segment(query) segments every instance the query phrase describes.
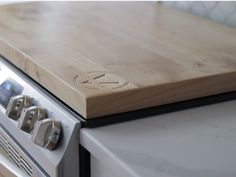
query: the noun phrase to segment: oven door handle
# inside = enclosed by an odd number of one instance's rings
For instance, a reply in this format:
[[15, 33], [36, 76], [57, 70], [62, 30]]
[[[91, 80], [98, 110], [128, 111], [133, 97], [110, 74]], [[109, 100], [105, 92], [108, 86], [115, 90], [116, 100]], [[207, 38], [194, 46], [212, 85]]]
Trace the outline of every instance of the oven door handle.
[[25, 174], [21, 171], [20, 170], [20, 169], [11, 162], [1, 154], [0, 155], [0, 176], [3, 175], [3, 177], [24, 177], [27, 175]]

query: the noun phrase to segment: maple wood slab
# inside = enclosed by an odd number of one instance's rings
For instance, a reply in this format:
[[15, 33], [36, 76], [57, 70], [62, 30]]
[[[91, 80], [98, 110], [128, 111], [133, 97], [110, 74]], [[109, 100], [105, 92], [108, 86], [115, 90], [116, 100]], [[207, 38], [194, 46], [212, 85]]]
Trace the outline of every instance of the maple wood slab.
[[92, 118], [175, 102], [214, 94], [236, 90], [236, 30], [209, 21], [186, 13], [171, 9], [157, 3], [138, 2], [34, 2], [12, 5], [7, 5], [0, 7], [0, 54], [22, 70], [36, 81], [54, 94], [79, 113], [86, 118]]

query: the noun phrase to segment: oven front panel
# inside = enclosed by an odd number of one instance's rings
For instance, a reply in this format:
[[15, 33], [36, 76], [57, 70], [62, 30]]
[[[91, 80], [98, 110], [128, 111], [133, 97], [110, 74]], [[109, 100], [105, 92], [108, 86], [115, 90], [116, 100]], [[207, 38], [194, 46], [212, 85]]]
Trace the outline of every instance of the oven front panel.
[[[20, 167], [21, 171], [30, 176], [42, 176], [42, 174], [47, 175], [52, 177], [69, 176], [71, 177], [78, 176], [79, 172], [79, 136], [80, 122], [77, 116], [72, 113], [63, 105], [45, 91], [30, 79], [18, 70], [4, 59], [0, 57], [0, 114], [1, 136], [1, 145], [2, 149], [5, 153], [4, 158], [9, 157], [8, 160], [15, 165]], [[10, 98], [17, 95], [27, 95], [33, 99], [32, 106], [41, 107], [46, 110], [46, 117], [44, 120], [52, 119], [60, 123], [60, 128], [61, 128], [59, 141], [56, 149], [52, 150], [49, 150], [39, 145], [32, 141], [32, 137], [37, 126], [35, 126], [32, 132], [23, 131], [19, 126], [19, 120], [10, 118], [6, 115]], [[14, 149], [10, 147], [19, 148], [19, 152], [17, 151], [12, 160], [8, 152], [16, 152], [8, 150]], [[25, 163], [22, 158], [24, 156], [26, 160], [28, 157], [27, 163]], [[38, 132], [37, 136], [43, 134], [42, 132]], [[23, 155], [20, 156], [16, 155], [19, 153]], [[27, 167], [24, 168], [24, 163]], [[18, 157], [15, 160], [14, 157]], [[20, 164], [17, 164], [19, 160]]]
[[2, 176], [7, 176], [5, 177], [14, 176], [20, 177], [21, 176], [40, 176], [44, 177], [47, 176], [43, 171], [42, 169], [39, 169], [37, 165], [31, 160], [29, 156], [27, 156], [24, 152], [16, 143], [4, 130], [1, 126], [0, 129], [0, 153], [1, 151], [0, 160], [0, 172]]

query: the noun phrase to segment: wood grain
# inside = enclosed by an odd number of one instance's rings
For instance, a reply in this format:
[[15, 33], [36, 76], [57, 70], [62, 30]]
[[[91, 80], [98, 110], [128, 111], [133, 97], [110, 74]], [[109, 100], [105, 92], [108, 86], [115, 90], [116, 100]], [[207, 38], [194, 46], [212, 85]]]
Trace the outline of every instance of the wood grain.
[[86, 118], [91, 118], [169, 103], [230, 91], [236, 90], [236, 30], [211, 22], [207, 20], [154, 3], [142, 2], [34, 2], [14, 5], [8, 5], [0, 7], [0, 53], [27, 74], [54, 94], [79, 113]]

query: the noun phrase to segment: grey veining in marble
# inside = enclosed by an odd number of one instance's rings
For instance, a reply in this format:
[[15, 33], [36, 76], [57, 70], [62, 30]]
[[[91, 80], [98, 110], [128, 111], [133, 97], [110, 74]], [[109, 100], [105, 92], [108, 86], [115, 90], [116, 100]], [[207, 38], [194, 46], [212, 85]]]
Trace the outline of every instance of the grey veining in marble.
[[236, 177], [236, 100], [182, 111], [181, 111], [128, 122], [92, 129], [81, 129], [81, 144], [85, 146], [95, 157], [101, 161], [110, 169], [120, 176], [126, 177]]

